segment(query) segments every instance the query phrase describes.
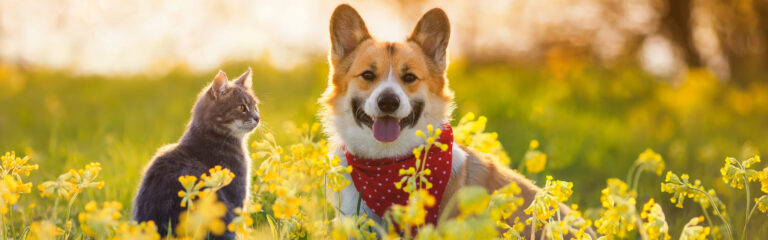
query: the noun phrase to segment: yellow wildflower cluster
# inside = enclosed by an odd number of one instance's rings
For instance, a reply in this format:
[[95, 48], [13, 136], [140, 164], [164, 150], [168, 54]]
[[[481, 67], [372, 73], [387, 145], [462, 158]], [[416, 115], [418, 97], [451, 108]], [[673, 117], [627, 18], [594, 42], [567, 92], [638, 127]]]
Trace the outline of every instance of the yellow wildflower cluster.
[[21, 158], [16, 157], [15, 152], [11, 152], [6, 152], [4, 156], [0, 156], [1, 163], [0, 170], [0, 214], [6, 214], [12, 205], [16, 204], [21, 196], [21, 194], [30, 193], [32, 184], [23, 182], [22, 176], [29, 176], [32, 170], [38, 170], [38, 164], [28, 164], [29, 158], [28, 156]]
[[724, 182], [735, 188], [740, 189], [744, 188], [745, 184], [757, 180], [758, 176], [758, 172], [756, 170], [750, 169], [751, 165], [757, 163], [761, 161], [759, 156], [755, 156], [743, 161], [738, 161], [737, 159], [730, 157], [726, 157], [724, 167], [720, 169], [722, 176]]
[[704, 222], [704, 216], [692, 218], [689, 222], [685, 224], [680, 237], [680, 240], [705, 240], [710, 233], [711, 227], [707, 226], [708, 227], [700, 226], [697, 224]]
[[518, 208], [523, 205], [523, 198], [517, 196], [522, 192], [518, 185], [514, 183], [511, 183], [506, 186], [500, 189], [494, 191], [491, 195], [491, 200], [489, 208], [491, 212], [491, 216], [493, 220], [505, 220], [511, 217], [512, 214], [517, 211]]
[[13, 176], [19, 181], [22, 175], [29, 176], [32, 170], [36, 170], [40, 167], [36, 164], [28, 164], [30, 157], [25, 155], [23, 158], [16, 157], [15, 150], [10, 152], [6, 152], [3, 156], [0, 156], [1, 163], [0, 168], [0, 176]]
[[40, 195], [43, 197], [51, 196], [56, 193], [56, 198], [63, 198], [70, 200], [84, 189], [89, 188], [93, 188], [102, 189], [105, 183], [102, 181], [95, 181], [101, 171], [100, 163], [94, 162], [86, 165], [84, 169], [76, 170], [72, 169], [61, 175], [54, 181], [46, 181], [36, 187], [41, 191]]
[[665, 168], [665, 164], [663, 160], [661, 155], [649, 148], [640, 154], [636, 162], [640, 168], [646, 171], [654, 172], [657, 175], [661, 175]]
[[530, 206], [524, 210], [525, 213], [531, 215], [535, 220], [542, 221], [546, 221], [555, 215], [560, 208], [560, 203], [565, 201], [570, 197], [573, 192], [572, 189], [573, 183], [557, 180], [553, 180], [552, 176], [547, 176], [547, 180], [544, 188], [536, 194]]
[[179, 218], [179, 224], [176, 226], [175, 231], [178, 236], [182, 238], [193, 239], [205, 239], [209, 233], [216, 235], [222, 235], [226, 230], [225, 222], [221, 219], [227, 212], [226, 205], [217, 201], [217, 194], [208, 194], [195, 201], [197, 208], [182, 212]]
[[56, 239], [56, 237], [64, 234], [64, 230], [58, 227], [54, 224], [49, 221], [37, 221], [30, 224], [30, 234], [28, 235], [28, 239], [33, 240], [41, 240]]
[[[388, 213], [389, 215], [384, 217], [396, 224], [403, 227], [403, 229], [409, 229], [412, 227], [417, 227], [422, 225], [425, 223], [426, 213], [426, 208], [434, 206], [436, 200], [433, 196], [429, 194], [427, 190], [422, 189], [418, 189], [411, 194], [408, 200], [408, 204], [404, 206], [395, 204]], [[394, 225], [390, 224], [390, 231], [394, 231]]]
[[[426, 224], [426, 209], [438, 203], [426, 190], [432, 185], [425, 178], [432, 173], [422, 166], [432, 145], [446, 151], [447, 146], [436, 141], [443, 131], [432, 126], [416, 135], [425, 139], [425, 144], [413, 150], [420, 162], [416, 167], [400, 170], [403, 179], [397, 185], [410, 194], [408, 204], [393, 206], [381, 219], [384, 225], [380, 225], [365, 214], [348, 213], [334, 207], [326, 200], [350, 203], [349, 199], [342, 200], [339, 192], [350, 184], [345, 175], [352, 171], [337, 156], [329, 157], [327, 143], [319, 137], [319, 124], [305, 125], [287, 127], [299, 135], [298, 141], [286, 148], [279, 145], [271, 133], [265, 132], [261, 140], [252, 145], [256, 150], [252, 157], [260, 163], [254, 177], [251, 194], [244, 206], [233, 210], [234, 218], [227, 224], [221, 218], [227, 214], [227, 207], [218, 201], [215, 192], [231, 183], [236, 176], [230, 171], [218, 165], [200, 176], [181, 176], [179, 180], [183, 188], [177, 193], [188, 210], [181, 214], [179, 224], [173, 227], [178, 239], [203, 239], [212, 235], [233, 234], [239, 239], [260, 239], [269, 237], [283, 239], [538, 239], [594, 239], [589, 227], [594, 226], [602, 239], [633, 238], [669, 240], [670, 231], [662, 206], [651, 199], [639, 210], [636, 205], [638, 179], [643, 172], [661, 173], [666, 168], [662, 156], [649, 148], [640, 154], [629, 173], [626, 183], [618, 179], [609, 179], [600, 199], [603, 208], [594, 223], [583, 216], [575, 203], [567, 213], [560, 208], [573, 194], [573, 184], [547, 176], [545, 185], [529, 205], [525, 206], [519, 186], [510, 184], [491, 193], [480, 187], [466, 187], [458, 190], [453, 199], [444, 199], [445, 209], [451, 209], [438, 216], [440, 225]], [[92, 163], [79, 170], [69, 170], [54, 180], [37, 185], [42, 197], [55, 195], [54, 215], [27, 225], [28, 231], [4, 231], [14, 227], [5, 225], [0, 234], [4, 238], [39, 239], [68, 239], [84, 236], [100, 239], [160, 239], [154, 222], [139, 223], [123, 220], [122, 205], [117, 202], [89, 203], [79, 212], [71, 205], [84, 188], [102, 188], [105, 182], [96, 180], [102, 168], [98, 163]], [[701, 205], [704, 215], [690, 220], [681, 231], [680, 239], [704, 239], [710, 237], [733, 239], [734, 234], [723, 204], [712, 189], [706, 190], [698, 180], [693, 180], [686, 174], [668, 172], [660, 190], [672, 194], [670, 201], [682, 208], [685, 198], [690, 198]], [[21, 212], [25, 209], [18, 206], [20, 194], [31, 192], [31, 184], [21, 180], [38, 166], [29, 164], [29, 157], [17, 158], [13, 152], [2, 155], [0, 191], [3, 219], [10, 210]], [[483, 133], [487, 119], [468, 114], [453, 131], [458, 142], [492, 154], [501, 159], [506, 156], [493, 133]], [[750, 168], [761, 160], [757, 155], [743, 162], [729, 157], [721, 171], [725, 183], [737, 189], [749, 189], [750, 183], [759, 181], [763, 194], [768, 192], [768, 168], [758, 171]], [[532, 140], [522, 165], [530, 173], [542, 172], [546, 166], [546, 155], [539, 151], [539, 141]], [[768, 212], [768, 194], [753, 198], [747, 196], [748, 204], [742, 238], [747, 238], [746, 227], [753, 212]], [[75, 210], [76, 222], [56, 217], [59, 198], [69, 200], [68, 212]], [[710, 206], [723, 225], [713, 225], [708, 213]], [[523, 220], [511, 216], [522, 208], [531, 217]], [[24, 223], [26, 216], [14, 222]], [[522, 236], [527, 229], [530, 236]]]
[[621, 238], [625, 238], [627, 234], [635, 229], [638, 221], [636, 209], [636, 192], [630, 190], [627, 184], [617, 178], [607, 179], [607, 187], [601, 191], [602, 194], [600, 198], [603, 208], [600, 218], [595, 221], [595, 227], [597, 227], [597, 232], [611, 238], [616, 237]]
[[765, 192], [763, 193], [768, 193], [768, 167], [767, 167], [759, 172], [758, 171], [757, 177], [761, 185], [761, 191]]
[[331, 239], [338, 240], [356, 239], [369, 240], [373, 240], [377, 239], [375, 232], [372, 232], [366, 229], [371, 229], [376, 226], [374, 222], [365, 215], [359, 216], [344, 217], [337, 220], [333, 222], [332, 230], [330, 235]]
[[768, 195], [763, 195], [763, 196], [757, 199], [755, 199], [756, 205], [759, 210], [760, 211], [765, 213], [768, 212]]
[[158, 240], [162, 237], [157, 233], [157, 228], [156, 224], [152, 221], [138, 223], [131, 221], [128, 222], [122, 221], [115, 231], [115, 236], [110, 239], [113, 240]]
[[547, 160], [547, 155], [544, 153], [538, 150], [539, 144], [538, 140], [532, 140], [529, 144], [529, 148], [525, 154], [523, 160], [520, 164], [524, 164], [526, 172], [533, 173], [537, 173], [541, 172], [545, 169]]
[[[338, 192], [352, 183], [343, 176], [351, 172], [352, 167], [342, 165], [341, 161], [337, 156], [329, 157], [328, 150], [328, 143], [320, 137], [320, 126], [317, 122], [311, 125], [303, 124], [299, 127], [289, 124], [285, 127], [292, 136], [298, 136], [297, 142], [286, 148], [280, 146], [271, 132], [265, 131], [260, 141], [255, 142], [251, 145], [255, 150], [252, 157], [262, 161], [255, 172], [254, 193], [253, 202], [257, 203], [264, 208], [264, 221], [268, 222], [273, 238], [307, 237], [318, 238], [328, 237], [331, 224], [325, 223], [334, 216], [326, 201], [336, 192], [336, 201], [342, 201]], [[254, 235], [243, 234], [251, 231], [253, 224], [242, 224], [233, 227], [240, 235], [253, 237]], [[336, 209], [336, 217], [341, 215], [340, 209]], [[307, 211], [307, 210], [324, 209], [321, 211]]]
[[238, 207], [233, 211], [237, 216], [228, 224], [227, 229], [230, 231], [235, 233], [243, 238], [252, 234], [253, 234], [253, 230], [251, 227], [254, 223], [253, 217], [250, 215], [261, 212], [262, 208], [261, 204], [257, 203], [252, 203], [250, 204], [246, 204], [245, 208]]
[[669, 234], [669, 228], [666, 219], [665, 215], [660, 205], [655, 202], [652, 197], [647, 203], [643, 205], [643, 209], [641, 213], [641, 218], [647, 220], [642, 225], [647, 233], [649, 239], [655, 239], [668, 240], [672, 237]]
[[[403, 176], [399, 181], [395, 183], [396, 188], [401, 189], [408, 193], [424, 188], [428, 189], [432, 189], [432, 184], [427, 180], [427, 176], [431, 175], [431, 170], [425, 167], [426, 166], [427, 156], [432, 146], [438, 147], [442, 151], [447, 151], [448, 145], [441, 143], [437, 141], [442, 133], [442, 129], [433, 127], [430, 123], [427, 127], [427, 131], [426, 136], [423, 131], [417, 130], [415, 135], [425, 140], [425, 144], [414, 148], [412, 152], [416, 160], [415, 167], [411, 167], [407, 169], [399, 169], [399, 175]], [[422, 157], [422, 151], [424, 154]]]
[[453, 128], [454, 136], [454, 141], [459, 144], [466, 146], [481, 152], [488, 153], [495, 157], [502, 165], [509, 165], [511, 161], [508, 155], [501, 144], [498, 140], [498, 134], [495, 132], [485, 132], [487, 118], [484, 116], [475, 117], [477, 116], [471, 112], [464, 115], [459, 121], [458, 125]]
[[708, 193], [702, 189], [700, 180], [696, 180], [692, 183], [690, 182], [690, 178], [687, 174], [683, 174], [679, 176], [670, 171], [668, 171], [665, 178], [665, 182], [661, 184], [661, 191], [673, 194], [673, 197], [669, 199], [672, 203], [676, 203], [676, 207], [682, 208], [685, 197], [693, 199], [698, 199], [702, 197]]
[[235, 177], [235, 175], [230, 170], [217, 165], [215, 167], [210, 169], [208, 174], [204, 173], [200, 176], [201, 181], [197, 182], [197, 177], [187, 175], [178, 177], [178, 180], [184, 189], [178, 192], [178, 196], [182, 198], [181, 207], [185, 207], [189, 206], [190, 210], [195, 208], [193, 201], [198, 197], [203, 197], [209, 194], [214, 193], [220, 189], [230, 184]]
[[[541, 191], [537, 192], [532, 202], [523, 212], [532, 216], [526, 220], [526, 225], [531, 225], [531, 239], [535, 239], [535, 233], [539, 226], [544, 227], [545, 231], [545, 234], [567, 234], [566, 225], [560, 221], [553, 221], [552, 218], [557, 214], [559, 220], [560, 208], [561, 203], [566, 201], [573, 193], [572, 189], [573, 185], [571, 182], [557, 180], [553, 180], [552, 176], [547, 176], [547, 180], [544, 187]], [[548, 226], [553, 224], [563, 226]]]
[[114, 230], [118, 227], [120, 223], [119, 221], [122, 216], [120, 212], [122, 209], [122, 205], [118, 202], [102, 202], [102, 208], [99, 208], [97, 203], [93, 200], [85, 205], [84, 212], [82, 212], [78, 215], [78, 219], [81, 224], [80, 226], [82, 231], [88, 236], [96, 238], [106, 238], [112, 235]]

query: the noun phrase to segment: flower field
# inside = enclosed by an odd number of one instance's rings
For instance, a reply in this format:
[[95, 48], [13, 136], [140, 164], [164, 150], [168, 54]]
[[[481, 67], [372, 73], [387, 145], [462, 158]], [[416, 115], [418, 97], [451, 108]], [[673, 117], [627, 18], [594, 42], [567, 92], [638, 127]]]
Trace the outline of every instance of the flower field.
[[[555, 59], [542, 68], [531, 69], [499, 63], [476, 65], [454, 60], [448, 74], [459, 107], [452, 123], [457, 142], [489, 154], [532, 179], [544, 190], [525, 207], [514, 184], [490, 193], [478, 188], [465, 188], [450, 202], [460, 210], [458, 219], [441, 218], [439, 226], [425, 225], [425, 207], [433, 205], [435, 199], [423, 190], [430, 187], [421, 168], [403, 169], [397, 187], [410, 194], [408, 205], [393, 207], [383, 219], [414, 232], [376, 225], [364, 216], [341, 217], [331, 200], [349, 182], [341, 176], [350, 170], [328, 155], [328, 144], [315, 118], [317, 97], [325, 86], [328, 70], [322, 60], [287, 70], [276, 69], [265, 63], [231, 63], [223, 69], [235, 72], [249, 65], [254, 68], [254, 90], [261, 99], [262, 126], [249, 139], [253, 162], [250, 202], [236, 211], [237, 217], [230, 225], [219, 220], [226, 210], [213, 193], [228, 184], [234, 176], [228, 169], [214, 168], [202, 176], [180, 176], [179, 204], [188, 209], [173, 230], [178, 236], [158, 236], [155, 223], [130, 222], [131, 203], [144, 167], [158, 147], [176, 141], [184, 129], [195, 95], [213, 75], [177, 69], [163, 76], [83, 76], [61, 71], [0, 65], [0, 149], [3, 153], [0, 190], [1, 237], [15, 239], [157, 239], [162, 238], [201, 239], [230, 230], [242, 239], [344, 239], [353, 238], [420, 239], [528, 239], [537, 238], [560, 239], [568, 232], [580, 239], [589, 239], [588, 226], [605, 239], [763, 239], [768, 233], [768, 163], [760, 161], [760, 150], [768, 148], [768, 114], [760, 110], [768, 108], [768, 85], [757, 81], [746, 87], [720, 81], [705, 70], [691, 69], [680, 83], [662, 82], [628, 66], [601, 68], [580, 65], [566, 59]], [[418, 150], [443, 147], [434, 141], [440, 130], [424, 129], [417, 134], [426, 141]], [[561, 202], [576, 210], [561, 219], [557, 213]], [[518, 208], [533, 216], [527, 219], [507, 219]], [[530, 236], [520, 234], [528, 228]]]

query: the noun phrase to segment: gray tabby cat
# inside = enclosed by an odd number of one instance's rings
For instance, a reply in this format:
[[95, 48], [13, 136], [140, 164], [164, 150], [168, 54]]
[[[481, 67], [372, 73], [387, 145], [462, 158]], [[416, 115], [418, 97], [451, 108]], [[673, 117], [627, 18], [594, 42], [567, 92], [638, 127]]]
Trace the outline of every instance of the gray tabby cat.
[[[153, 220], [158, 226], [159, 232], [164, 238], [178, 223], [179, 214], [187, 209], [180, 207], [181, 198], [177, 194], [183, 188], [178, 179], [181, 175], [199, 176], [217, 165], [230, 169], [235, 175], [234, 180], [227, 186], [218, 191], [218, 200], [226, 205], [228, 211], [223, 220], [228, 223], [234, 218], [233, 208], [241, 207], [248, 193], [250, 178], [250, 162], [246, 146], [247, 137], [256, 128], [260, 119], [256, 105], [258, 101], [251, 88], [252, 80], [251, 69], [230, 83], [223, 71], [219, 71], [212, 83], [199, 94], [198, 99], [192, 110], [192, 118], [187, 127], [186, 131], [178, 143], [161, 148], [145, 170], [142, 181], [133, 204], [133, 219], [138, 222]], [[215, 239], [233, 239], [235, 235], [229, 231], [220, 236], [209, 236]]]

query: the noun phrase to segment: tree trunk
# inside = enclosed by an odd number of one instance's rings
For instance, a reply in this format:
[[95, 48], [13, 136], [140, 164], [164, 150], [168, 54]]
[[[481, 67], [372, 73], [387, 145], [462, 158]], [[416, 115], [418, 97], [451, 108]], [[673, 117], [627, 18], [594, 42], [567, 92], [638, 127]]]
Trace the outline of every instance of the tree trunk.
[[667, 11], [662, 19], [662, 32], [668, 36], [670, 40], [677, 44], [680, 49], [685, 61], [689, 67], [698, 67], [702, 66], [700, 57], [695, 48], [692, 35], [691, 16], [692, 4], [691, 0], [666, 0], [666, 7]]

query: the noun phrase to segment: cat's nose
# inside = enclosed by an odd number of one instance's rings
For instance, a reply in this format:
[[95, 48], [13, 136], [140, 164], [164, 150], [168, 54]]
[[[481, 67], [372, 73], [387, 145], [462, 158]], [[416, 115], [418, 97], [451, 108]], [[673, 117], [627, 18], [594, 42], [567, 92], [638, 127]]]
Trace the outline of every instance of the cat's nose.
[[253, 114], [252, 112], [252, 116], [253, 122], [254, 120], [257, 124], [258, 123], [260, 122], [260, 118], [259, 114], [254, 112]]

